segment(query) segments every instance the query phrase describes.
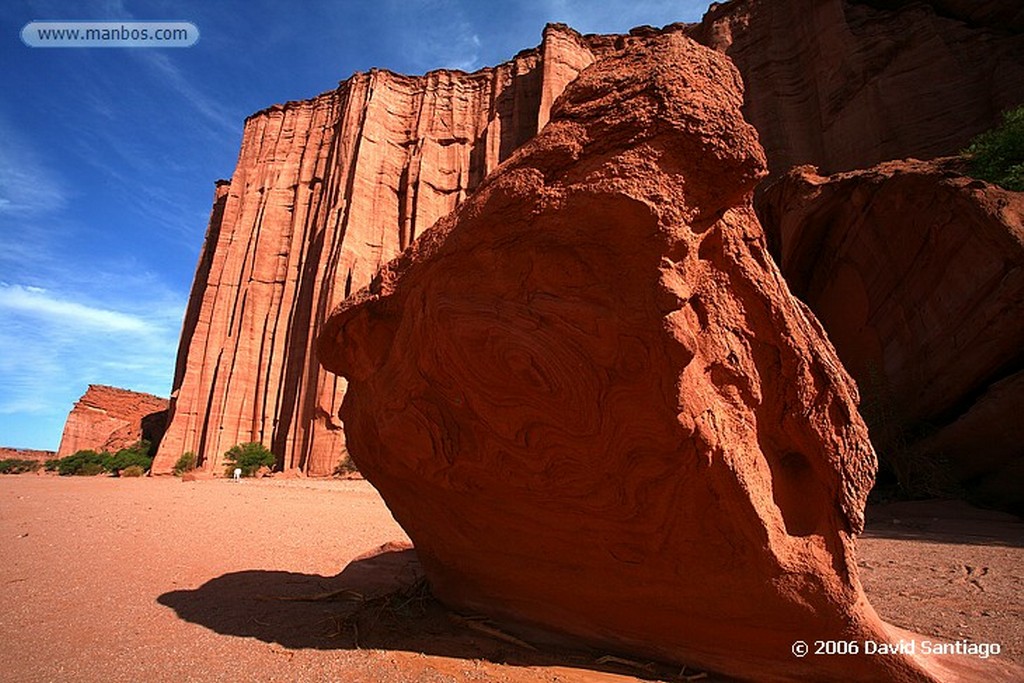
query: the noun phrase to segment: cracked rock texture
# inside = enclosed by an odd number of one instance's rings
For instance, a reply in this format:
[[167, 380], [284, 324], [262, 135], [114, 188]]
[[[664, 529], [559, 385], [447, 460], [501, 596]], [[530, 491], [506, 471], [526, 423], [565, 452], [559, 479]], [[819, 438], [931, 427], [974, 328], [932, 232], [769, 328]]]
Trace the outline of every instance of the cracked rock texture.
[[90, 385], [80, 399], [76, 402], [65, 423], [57, 457], [65, 457], [83, 449], [113, 452], [132, 445], [142, 439], [148, 440], [155, 448], [159, 443], [166, 427], [168, 400], [150, 394], [102, 385]]
[[892, 681], [933, 680], [948, 673], [941, 664], [901, 655], [810, 657], [795, 666], [789, 647], [800, 638], [888, 640], [899, 636], [867, 604], [857, 577], [853, 548], [876, 463], [857, 405], [856, 389], [814, 317], [790, 292], [770, 257], [750, 200], [766, 164], [754, 130], [742, 119], [740, 76], [725, 58], [672, 31], [623, 41], [621, 51], [603, 57], [571, 83], [553, 108], [549, 125], [494, 173], [461, 208], [422, 237], [330, 316], [319, 338], [319, 353], [326, 368], [350, 378], [342, 413], [352, 455], [412, 539], [436, 595], [457, 609], [570, 634], [618, 652], [673, 661], [751, 680]]
[[894, 463], [916, 471], [897, 472], [923, 493], [938, 493], [954, 483], [987, 505], [1024, 513], [1024, 422], [1019, 417], [1024, 401], [1024, 196], [962, 175], [957, 159], [931, 161], [896, 161], [863, 171], [821, 177], [812, 166], [796, 168], [766, 188], [758, 208], [789, 286], [812, 309], [827, 331], [845, 366], [857, 380], [876, 447]]

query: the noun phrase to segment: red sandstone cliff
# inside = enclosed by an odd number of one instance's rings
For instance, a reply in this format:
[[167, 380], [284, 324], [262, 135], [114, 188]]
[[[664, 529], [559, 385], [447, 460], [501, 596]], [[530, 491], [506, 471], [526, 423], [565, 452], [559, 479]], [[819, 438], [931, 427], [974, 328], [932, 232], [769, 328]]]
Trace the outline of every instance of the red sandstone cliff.
[[101, 385], [90, 385], [85, 393], [76, 403], [66, 421], [57, 457], [64, 457], [84, 449], [114, 452], [144, 439], [149, 440], [154, 446], [159, 443], [166, 425], [168, 400], [149, 394]]
[[[261, 441], [275, 452], [283, 468], [298, 468], [315, 475], [330, 474], [345, 452], [343, 427], [337, 416], [346, 383], [320, 370], [311, 346], [327, 313], [432, 224], [458, 206], [496, 166], [543, 127], [559, 94], [595, 57], [615, 49], [619, 36], [581, 36], [563, 26], [548, 26], [540, 47], [520, 53], [510, 62], [473, 73], [438, 71], [414, 78], [377, 70], [354, 76], [317, 98], [270, 107], [246, 120], [241, 153], [232, 181], [220, 181], [185, 320], [172, 393], [170, 424], [153, 471], [168, 473], [182, 452], [196, 451], [205, 468], [217, 471], [222, 453], [237, 442]], [[1007, 0], [974, 4], [958, 0], [890, 4], [848, 0], [736, 0], [712, 7], [701, 24], [684, 27], [688, 35], [731, 56], [747, 83], [744, 116], [757, 127], [771, 170], [784, 171], [795, 163], [813, 163], [828, 170], [853, 168], [907, 155], [930, 156], [955, 152], [973, 134], [994, 124], [1001, 110], [1024, 100], [1024, 46], [1019, 32], [1020, 14]]]
[[694, 38], [729, 55], [743, 75], [746, 89], [744, 115], [757, 129], [774, 175], [798, 164], [814, 164], [827, 173], [866, 167], [884, 161], [908, 157], [929, 158], [958, 153], [974, 135], [995, 125], [1001, 112], [1024, 101], [1024, 13], [1018, 0], [933, 0], [917, 1], [847, 0], [736, 0], [711, 6], [702, 23], [691, 30]]
[[337, 416], [345, 382], [321, 370], [311, 347], [325, 315], [350, 293], [366, 285], [379, 268], [437, 220], [458, 206], [491, 170], [538, 131], [560, 91], [611, 42], [609, 38], [583, 38], [566, 27], [549, 26], [539, 48], [523, 52], [507, 63], [473, 73], [440, 70], [416, 78], [379, 70], [354, 75], [335, 90], [309, 100], [271, 107], [247, 119], [238, 164], [230, 183], [220, 182], [184, 325], [172, 395], [171, 421], [154, 465], [154, 472], [168, 472], [183, 451], [198, 452], [203, 468], [217, 470], [223, 452], [238, 442], [260, 441], [269, 446], [284, 468], [299, 468], [313, 475], [329, 475], [344, 454], [344, 436]]

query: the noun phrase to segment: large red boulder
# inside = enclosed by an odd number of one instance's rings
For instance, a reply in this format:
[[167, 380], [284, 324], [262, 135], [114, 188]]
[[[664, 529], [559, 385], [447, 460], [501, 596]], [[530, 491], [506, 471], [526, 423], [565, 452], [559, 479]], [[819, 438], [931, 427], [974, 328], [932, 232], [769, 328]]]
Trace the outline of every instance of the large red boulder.
[[350, 381], [342, 411], [351, 455], [411, 537], [436, 595], [451, 606], [512, 623], [554, 630], [615, 651], [669, 660], [757, 681], [918, 681], [944, 676], [942, 664], [903, 654], [793, 657], [794, 641], [888, 642], [908, 635], [888, 629], [867, 602], [857, 577], [853, 540], [862, 527], [865, 498], [873, 482], [875, 458], [856, 405], [857, 391], [814, 317], [791, 294], [769, 255], [750, 201], [754, 186], [766, 171], [755, 131], [741, 117], [742, 88], [729, 60], [677, 33], [623, 39], [623, 49], [587, 67], [556, 102], [549, 125], [493, 173], [454, 215], [442, 220], [328, 319], [318, 341], [321, 363]]

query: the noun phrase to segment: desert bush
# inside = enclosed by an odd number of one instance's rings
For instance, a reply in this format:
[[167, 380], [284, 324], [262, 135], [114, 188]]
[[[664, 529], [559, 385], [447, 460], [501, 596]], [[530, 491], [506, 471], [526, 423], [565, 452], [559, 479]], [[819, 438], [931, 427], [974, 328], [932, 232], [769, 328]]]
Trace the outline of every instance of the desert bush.
[[51, 458], [45, 462], [44, 467], [45, 471], [50, 472], [57, 471], [60, 463], [60, 459], [55, 458]]
[[42, 464], [37, 461], [13, 458], [9, 459], [0, 460], [0, 474], [17, 474], [29, 472], [33, 472], [39, 469]]
[[190, 451], [182, 454], [177, 461], [173, 469], [173, 473], [175, 476], [179, 476], [186, 472], [192, 471], [196, 468], [197, 462], [197, 457], [196, 453]]
[[131, 465], [126, 467], [120, 471], [120, 477], [141, 477], [144, 475], [145, 471], [141, 466], [137, 465]]
[[232, 475], [234, 468], [240, 468], [244, 477], [251, 477], [261, 466], [272, 467], [276, 461], [274, 454], [258, 441], [235, 445], [224, 454], [227, 474]]
[[93, 462], [84, 462], [74, 473], [75, 476], [93, 476], [106, 473], [107, 471], [101, 464]]
[[63, 476], [76, 475], [82, 475], [89, 476], [108, 471], [112, 456], [108, 453], [101, 453], [91, 450], [80, 450], [73, 454], [59, 460], [57, 466], [58, 473]]
[[1000, 125], [975, 137], [963, 154], [968, 157], [971, 173], [975, 177], [994, 183], [1012, 191], [1024, 191], [1024, 105], [1005, 113]]
[[359, 471], [358, 468], [347, 452], [336, 467], [333, 473], [334, 476], [342, 476]]
[[126, 448], [120, 449], [117, 453], [110, 457], [106, 465], [107, 469], [115, 473], [117, 473], [129, 467], [135, 466], [141, 468], [144, 472], [151, 467], [153, 458], [148, 453], [150, 446], [148, 441], [142, 440], [135, 444]]

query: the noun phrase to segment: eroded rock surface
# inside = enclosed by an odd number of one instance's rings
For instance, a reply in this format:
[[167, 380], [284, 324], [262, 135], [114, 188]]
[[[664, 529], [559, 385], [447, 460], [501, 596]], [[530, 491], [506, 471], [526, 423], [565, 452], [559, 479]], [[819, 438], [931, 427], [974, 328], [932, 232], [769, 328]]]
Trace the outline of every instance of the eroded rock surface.
[[71, 410], [66, 421], [57, 457], [65, 457], [83, 449], [113, 452], [135, 444], [141, 439], [146, 439], [154, 446], [158, 445], [166, 427], [168, 400], [150, 394], [102, 385], [90, 385]]
[[1024, 513], [1024, 422], [1019, 417], [1024, 405], [1024, 195], [963, 176], [957, 159], [931, 162], [909, 161], [890, 162], [871, 169], [823, 177], [812, 167], [797, 168], [766, 189], [759, 209], [790, 288], [815, 312], [860, 388], [876, 447], [897, 464], [913, 469], [902, 474], [917, 493], [939, 493], [952, 482], [961, 485], [983, 503]]
[[861, 591], [852, 547], [875, 468], [874, 454], [856, 407], [857, 391], [813, 316], [792, 296], [773, 263], [749, 201], [766, 165], [754, 131], [741, 117], [742, 91], [738, 74], [726, 59], [675, 32], [623, 40], [624, 50], [595, 62], [562, 94], [547, 128], [496, 171], [456, 214], [441, 221], [328, 318], [318, 345], [324, 366], [350, 379], [342, 411], [352, 455], [412, 539], [437, 596], [459, 609], [558, 631], [619, 651], [675, 661], [753, 680], [928, 680], [941, 666], [898, 655], [792, 658], [794, 640], [902, 637], [881, 623]]

